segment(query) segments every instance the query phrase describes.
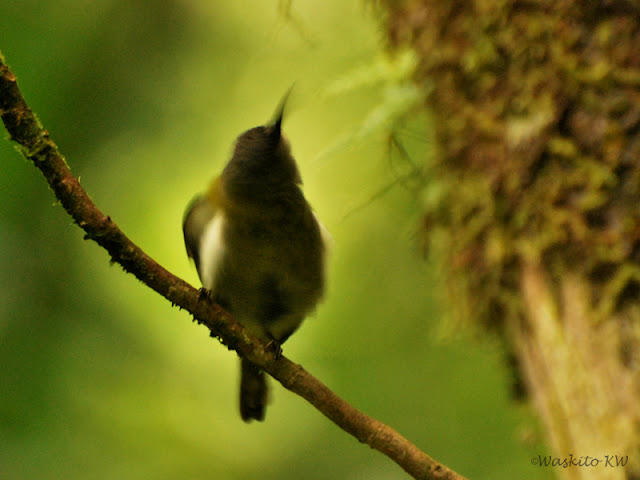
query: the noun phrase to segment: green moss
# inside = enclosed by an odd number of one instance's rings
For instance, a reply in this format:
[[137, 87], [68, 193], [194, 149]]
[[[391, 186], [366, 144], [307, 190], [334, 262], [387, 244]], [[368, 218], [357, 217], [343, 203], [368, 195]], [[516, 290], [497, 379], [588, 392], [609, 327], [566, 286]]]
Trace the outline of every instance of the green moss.
[[[571, 2], [465, 1], [436, 2], [426, 1], [391, 2], [386, 22], [392, 47], [411, 45], [422, 61], [416, 69], [415, 82], [432, 88], [428, 103], [435, 113], [436, 134], [442, 152], [433, 169], [439, 195], [426, 195], [425, 217], [431, 244], [446, 260], [450, 287], [467, 302], [474, 314], [462, 316], [489, 327], [501, 327], [506, 312], [513, 312], [518, 264], [524, 258], [546, 263], [550, 271], [578, 271], [594, 278], [593, 302], [604, 315], [622, 307], [623, 293], [640, 287], [640, 278], [635, 268], [640, 252], [640, 205], [637, 198], [640, 175], [640, 138], [637, 131], [640, 124], [640, 64], [636, 58], [640, 35], [639, 17], [584, 1]], [[430, 236], [438, 226], [439, 236]]]

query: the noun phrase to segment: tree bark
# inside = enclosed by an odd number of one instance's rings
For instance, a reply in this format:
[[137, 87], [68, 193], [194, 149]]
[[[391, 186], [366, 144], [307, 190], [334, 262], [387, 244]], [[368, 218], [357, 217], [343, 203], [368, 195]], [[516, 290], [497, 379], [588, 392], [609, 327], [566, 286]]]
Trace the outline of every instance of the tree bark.
[[[391, 49], [412, 48], [419, 60], [413, 81], [430, 93], [425, 108], [432, 110], [439, 151], [430, 171], [431, 199], [424, 214], [425, 233], [446, 264], [447, 284], [456, 303], [458, 317], [472, 326], [500, 332], [517, 361], [522, 378], [546, 429], [555, 458], [598, 458], [598, 467], [555, 468], [560, 477], [570, 479], [640, 479], [640, 165], [640, 3], [628, 0], [444, 0], [386, 1], [380, 2]], [[627, 466], [606, 464], [621, 458]]]

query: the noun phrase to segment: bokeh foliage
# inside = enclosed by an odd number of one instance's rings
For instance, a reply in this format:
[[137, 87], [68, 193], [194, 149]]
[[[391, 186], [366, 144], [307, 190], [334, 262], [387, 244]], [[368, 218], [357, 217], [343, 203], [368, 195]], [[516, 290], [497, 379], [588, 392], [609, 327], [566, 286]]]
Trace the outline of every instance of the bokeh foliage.
[[[471, 478], [543, 478], [551, 473], [529, 465], [531, 456], [544, 451], [535, 443], [523, 444], [518, 433], [531, 431], [530, 420], [509, 400], [507, 373], [494, 346], [458, 339], [444, 343], [433, 337], [440, 315], [436, 303], [439, 280], [428, 262], [419, 257], [416, 238], [418, 203], [414, 189], [385, 187], [416, 167], [405, 160], [425, 158], [432, 145], [423, 134], [429, 120], [399, 121], [393, 108], [410, 96], [391, 71], [373, 82], [358, 81], [358, 76], [376, 69], [381, 57], [374, 17], [360, 4], [335, 1], [262, 2], [154, 1], [129, 2], [122, 0], [37, 2], [31, 0], [0, 3], [0, 48], [17, 75], [24, 94], [99, 207], [156, 260], [197, 285], [197, 277], [184, 252], [179, 224], [185, 204], [223, 166], [237, 133], [268, 120], [281, 94], [296, 80], [296, 89], [285, 129], [301, 167], [307, 195], [335, 239], [329, 299], [285, 347], [285, 354], [298, 361], [356, 406], [396, 428], [431, 455]], [[236, 410], [237, 359], [161, 298], [109, 263], [106, 253], [87, 241], [55, 202], [39, 174], [4, 141], [0, 143], [2, 161], [0, 223], [0, 479], [126, 478], [403, 478], [403, 473], [385, 458], [357, 444], [301, 400], [273, 385], [273, 402], [264, 425], [243, 425]], [[400, 155], [381, 126], [392, 128], [409, 155]]]

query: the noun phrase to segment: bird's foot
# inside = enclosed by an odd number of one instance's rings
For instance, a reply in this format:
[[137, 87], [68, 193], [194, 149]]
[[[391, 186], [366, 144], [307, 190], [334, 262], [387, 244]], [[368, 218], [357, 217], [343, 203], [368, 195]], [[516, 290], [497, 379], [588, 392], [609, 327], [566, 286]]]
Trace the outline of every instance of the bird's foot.
[[208, 301], [213, 301], [213, 295], [210, 289], [204, 288], [206, 287], [201, 287], [198, 291], [198, 300], [201, 301], [207, 300]]
[[276, 360], [280, 358], [282, 355], [282, 350], [280, 342], [275, 339], [272, 339], [267, 343], [266, 348], [268, 350], [273, 350]]

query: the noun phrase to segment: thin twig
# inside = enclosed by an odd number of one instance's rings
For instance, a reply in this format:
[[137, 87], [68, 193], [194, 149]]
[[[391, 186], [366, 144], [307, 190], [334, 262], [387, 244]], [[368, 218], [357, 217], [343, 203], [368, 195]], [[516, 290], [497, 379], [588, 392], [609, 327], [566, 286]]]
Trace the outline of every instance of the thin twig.
[[41, 170], [57, 198], [78, 226], [85, 230], [85, 238], [93, 240], [107, 250], [112, 260], [175, 305], [190, 312], [198, 323], [207, 325], [213, 337], [219, 338], [221, 342], [266, 371], [286, 388], [304, 398], [345, 431], [388, 456], [416, 479], [432, 479], [465, 480], [460, 475], [434, 460], [391, 428], [355, 409], [301, 367], [282, 356], [276, 358], [272, 349], [268, 348], [251, 335], [225, 311], [221, 307], [202, 298], [194, 287], [169, 272], [147, 255], [124, 234], [111, 219], [97, 208], [72, 174], [58, 149], [26, 103], [17, 85], [16, 80], [0, 53], [0, 115], [11, 139], [18, 144], [23, 155]]

